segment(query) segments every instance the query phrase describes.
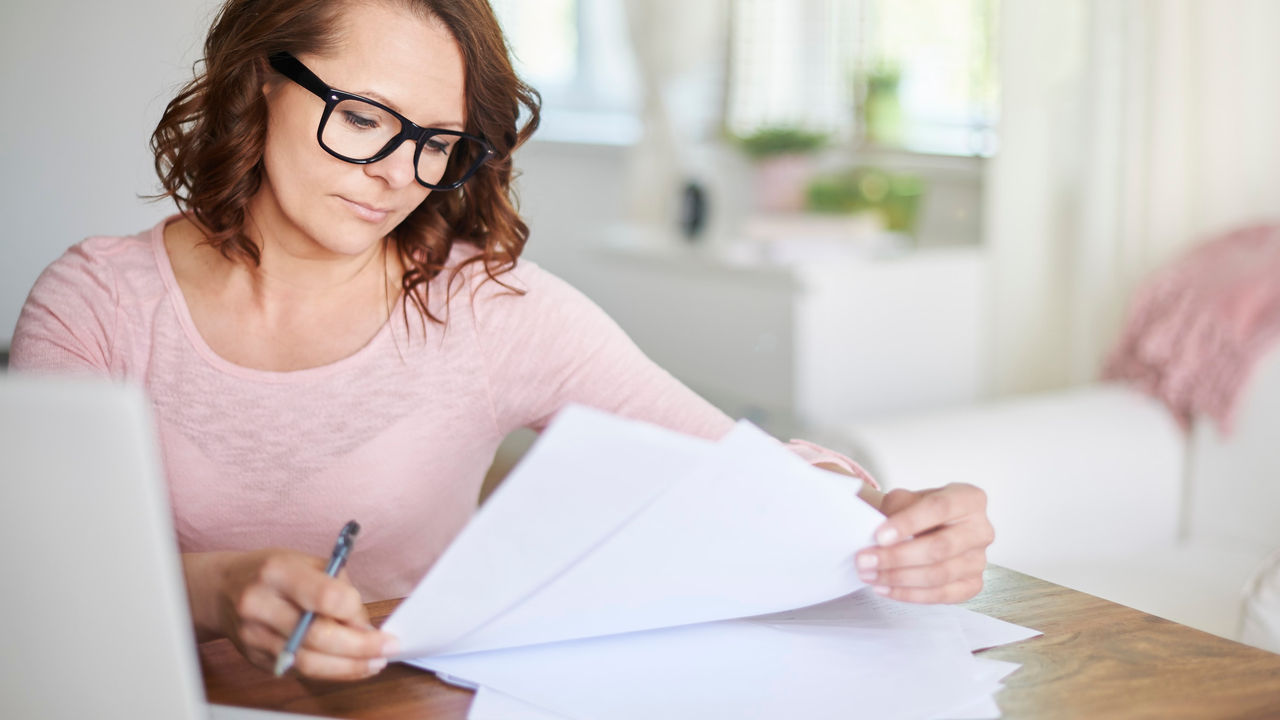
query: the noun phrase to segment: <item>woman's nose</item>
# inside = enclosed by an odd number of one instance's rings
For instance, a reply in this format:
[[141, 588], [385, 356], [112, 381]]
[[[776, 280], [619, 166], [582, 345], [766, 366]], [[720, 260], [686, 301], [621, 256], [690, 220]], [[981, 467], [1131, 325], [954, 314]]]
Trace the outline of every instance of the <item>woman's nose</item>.
[[376, 162], [365, 165], [366, 173], [383, 179], [392, 187], [402, 187], [410, 183], [416, 182], [416, 171], [414, 163], [416, 146], [410, 140], [402, 143], [390, 155]]

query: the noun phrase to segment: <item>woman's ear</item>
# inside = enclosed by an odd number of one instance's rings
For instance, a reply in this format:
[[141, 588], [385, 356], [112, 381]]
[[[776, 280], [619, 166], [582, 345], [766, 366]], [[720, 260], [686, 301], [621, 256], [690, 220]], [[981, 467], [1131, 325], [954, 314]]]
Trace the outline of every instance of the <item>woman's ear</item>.
[[264, 58], [259, 58], [254, 61], [254, 70], [261, 85], [262, 92], [265, 97], [269, 98], [272, 93], [282, 85], [283, 77], [278, 73], [273, 70]]

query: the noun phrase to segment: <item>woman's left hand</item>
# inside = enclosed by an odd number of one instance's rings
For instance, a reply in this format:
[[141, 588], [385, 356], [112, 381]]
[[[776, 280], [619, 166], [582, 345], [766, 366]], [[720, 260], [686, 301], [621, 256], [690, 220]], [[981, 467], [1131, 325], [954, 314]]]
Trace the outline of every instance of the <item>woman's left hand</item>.
[[986, 549], [994, 539], [994, 530], [986, 514], [986, 493], [975, 486], [959, 483], [922, 491], [894, 490], [885, 495], [879, 507], [887, 519], [875, 532], [876, 546], [862, 550], [855, 556], [860, 577], [878, 593], [894, 599], [919, 603], [953, 603], [973, 598], [982, 588], [982, 574], [986, 564]]

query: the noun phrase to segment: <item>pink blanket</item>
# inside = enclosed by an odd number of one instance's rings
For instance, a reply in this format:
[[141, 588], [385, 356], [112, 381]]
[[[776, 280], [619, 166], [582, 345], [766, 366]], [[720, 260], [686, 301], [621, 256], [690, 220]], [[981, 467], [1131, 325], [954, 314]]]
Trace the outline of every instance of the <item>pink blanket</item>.
[[1120, 343], [1105, 364], [1103, 379], [1128, 381], [1166, 403], [1184, 428], [1189, 428], [1193, 417], [1203, 415], [1214, 419], [1223, 433], [1229, 433], [1238, 399], [1261, 355], [1280, 339], [1280, 225], [1264, 225], [1236, 231], [1202, 244], [1152, 276], [1138, 289]]

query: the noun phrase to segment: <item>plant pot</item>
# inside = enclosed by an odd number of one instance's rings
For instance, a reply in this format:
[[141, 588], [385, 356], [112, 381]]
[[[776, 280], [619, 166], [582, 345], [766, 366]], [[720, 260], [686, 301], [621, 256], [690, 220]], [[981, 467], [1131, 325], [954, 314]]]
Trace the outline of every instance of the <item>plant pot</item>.
[[806, 201], [806, 189], [814, 169], [814, 160], [810, 155], [790, 154], [783, 154], [761, 159], [755, 165], [753, 194], [755, 209], [766, 212], [799, 212], [804, 209]]

